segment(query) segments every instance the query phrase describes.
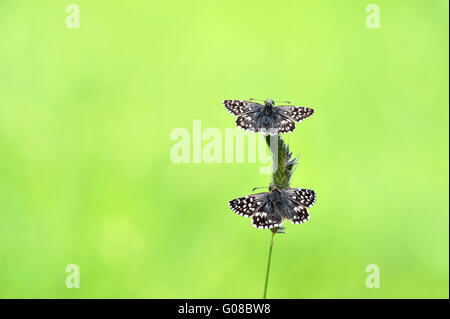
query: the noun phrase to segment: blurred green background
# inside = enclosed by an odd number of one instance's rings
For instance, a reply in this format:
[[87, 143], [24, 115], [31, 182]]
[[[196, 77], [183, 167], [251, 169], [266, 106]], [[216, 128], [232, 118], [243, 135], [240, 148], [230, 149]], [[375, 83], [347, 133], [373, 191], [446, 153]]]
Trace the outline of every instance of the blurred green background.
[[[381, 29], [370, 29], [365, 26], [367, 1], [131, 1], [121, 2], [79, 0], [81, 28], [68, 30], [65, 25], [67, 1], [36, 1], [0, 0], [0, 298], [261, 298], [270, 236], [269, 231], [254, 229], [250, 220], [232, 213], [226, 205], [229, 200], [251, 193], [252, 187], [269, 185], [270, 175], [259, 174], [260, 163], [174, 164], [170, 159], [170, 148], [176, 143], [168, 138], [175, 127], [187, 128], [192, 135], [193, 120], [202, 120], [202, 128], [233, 128], [235, 119], [220, 105], [223, 99], [271, 98], [291, 100], [294, 104], [313, 107], [317, 112], [285, 137], [300, 161], [291, 186], [313, 188], [319, 196], [316, 205], [310, 209], [311, 220], [303, 225], [286, 224], [287, 235], [276, 235], [268, 295], [272, 298], [449, 298], [449, 271], [448, 24], [448, 1], [378, 1]], [[81, 289], [65, 288], [66, 264], [80, 265]], [[367, 289], [365, 284], [367, 264], [380, 266], [380, 289]]]

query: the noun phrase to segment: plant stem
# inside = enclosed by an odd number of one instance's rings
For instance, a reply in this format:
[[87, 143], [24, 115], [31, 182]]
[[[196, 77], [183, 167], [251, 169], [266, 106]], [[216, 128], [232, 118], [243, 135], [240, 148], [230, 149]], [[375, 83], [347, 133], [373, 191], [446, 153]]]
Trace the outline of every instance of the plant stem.
[[266, 299], [267, 294], [267, 290], [269, 277], [270, 268], [272, 252], [273, 244], [273, 240], [274, 236], [276, 233], [276, 231], [272, 231], [271, 242], [270, 241], [269, 254], [267, 268], [265, 282], [263, 297], [263, 299]]
[[[277, 188], [282, 189], [289, 187], [291, 177], [297, 163], [297, 158], [292, 158], [292, 154], [289, 150], [289, 148], [280, 136], [276, 136], [266, 136], [266, 141], [271, 153], [275, 170], [272, 177], [272, 182]], [[285, 227], [277, 227], [270, 229], [272, 233], [269, 250], [269, 254], [266, 275], [263, 297], [263, 299], [266, 299], [270, 269], [274, 235], [277, 233], [285, 233]]]

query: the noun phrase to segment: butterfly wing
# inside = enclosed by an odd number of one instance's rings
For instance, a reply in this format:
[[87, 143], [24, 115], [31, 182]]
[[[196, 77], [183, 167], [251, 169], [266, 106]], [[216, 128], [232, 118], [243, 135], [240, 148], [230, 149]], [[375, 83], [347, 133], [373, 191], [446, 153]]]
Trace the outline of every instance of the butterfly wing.
[[238, 116], [236, 123], [242, 129], [260, 133], [264, 135], [275, 135], [292, 131], [295, 129], [295, 122], [287, 117], [275, 113], [270, 116], [262, 115], [261, 116], [261, 112], [251, 112]]
[[272, 122], [270, 129], [269, 127], [269, 132], [273, 134], [285, 133], [293, 131], [295, 128], [295, 122], [289, 118], [280, 114], [276, 112], [274, 113], [274, 117], [273, 124]]
[[246, 113], [237, 117], [236, 122], [237, 126], [245, 130], [256, 132], [260, 131], [259, 130], [259, 126], [260, 112], [252, 112], [250, 113]]
[[224, 100], [223, 104], [229, 112], [238, 117], [236, 121], [237, 126], [245, 130], [251, 131], [255, 132], [258, 131], [258, 125], [261, 112], [263, 107], [261, 104], [247, 101], [239, 100]]
[[309, 220], [310, 215], [307, 208], [313, 206], [316, 200], [316, 195], [314, 191], [309, 189], [295, 188], [291, 188], [289, 189], [284, 189], [282, 192], [283, 202], [287, 208], [281, 212], [283, 217], [290, 220], [294, 224], [303, 223]]
[[287, 118], [291, 120], [296, 122], [300, 122], [314, 114], [314, 110], [313, 109], [304, 107], [296, 106], [284, 105], [286, 106], [278, 106], [274, 108], [275, 113]]
[[252, 216], [252, 223], [256, 228], [263, 229], [269, 229], [277, 227], [281, 227], [280, 226], [282, 222], [282, 218], [277, 211], [276, 205], [273, 201], [269, 200], [266, 203], [258, 208], [256, 213]]
[[308, 208], [314, 205], [316, 201], [316, 192], [310, 189], [296, 188], [287, 188], [282, 191], [283, 195], [289, 199], [303, 206]]
[[257, 228], [261, 229], [279, 227], [281, 224], [282, 220], [281, 216], [277, 213], [277, 209], [275, 204], [270, 200], [270, 193], [266, 192], [264, 193], [254, 194], [239, 198], [233, 200], [229, 202], [229, 207], [236, 213], [242, 216], [247, 217], [252, 217], [252, 224]]
[[296, 206], [298, 207], [294, 208], [294, 212], [295, 212], [291, 220], [292, 225], [293, 224], [297, 224], [306, 222], [310, 217], [308, 210], [305, 207], [301, 206]]
[[263, 107], [261, 104], [248, 101], [240, 100], [225, 100], [224, 99], [223, 104], [227, 109], [230, 113], [236, 116], [249, 113], [252, 112], [259, 112], [261, 111]]
[[266, 204], [269, 198], [269, 193], [265, 192], [265, 193], [252, 194], [247, 196], [238, 198], [231, 201], [228, 204], [232, 211], [242, 216], [246, 217], [250, 217], [255, 214], [260, 207]]

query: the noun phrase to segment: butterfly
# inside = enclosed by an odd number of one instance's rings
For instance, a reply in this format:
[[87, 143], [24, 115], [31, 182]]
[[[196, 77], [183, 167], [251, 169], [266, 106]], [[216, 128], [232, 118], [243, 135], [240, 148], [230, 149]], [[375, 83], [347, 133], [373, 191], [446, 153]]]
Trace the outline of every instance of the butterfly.
[[264, 135], [276, 135], [281, 133], [292, 132], [295, 128], [295, 122], [300, 122], [314, 113], [313, 109], [304, 107], [287, 105], [281, 105], [274, 108], [274, 101], [268, 98], [263, 105], [254, 102], [241, 100], [224, 100], [223, 104], [231, 114], [237, 116], [236, 124], [242, 129], [261, 133]]
[[316, 200], [316, 195], [314, 191], [310, 189], [294, 188], [289, 188], [279, 189], [272, 184], [269, 189], [269, 192], [254, 194], [232, 200], [228, 204], [232, 211], [244, 217], [252, 217], [252, 224], [257, 228], [265, 229], [279, 227], [284, 219], [289, 220], [294, 224], [304, 223], [308, 220], [310, 216], [307, 208], [313, 206]]

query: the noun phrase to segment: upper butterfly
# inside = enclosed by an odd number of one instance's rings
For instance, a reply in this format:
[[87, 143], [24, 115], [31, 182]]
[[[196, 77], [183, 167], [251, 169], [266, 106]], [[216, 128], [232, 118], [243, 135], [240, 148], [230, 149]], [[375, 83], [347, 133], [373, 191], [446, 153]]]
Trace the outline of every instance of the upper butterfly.
[[237, 116], [236, 124], [242, 129], [261, 133], [264, 135], [277, 135], [281, 133], [292, 132], [295, 128], [295, 122], [300, 122], [314, 113], [314, 110], [309, 108], [297, 106], [285, 105], [274, 107], [274, 101], [268, 98], [263, 105], [254, 102], [241, 100], [224, 100], [223, 104], [231, 114]]

